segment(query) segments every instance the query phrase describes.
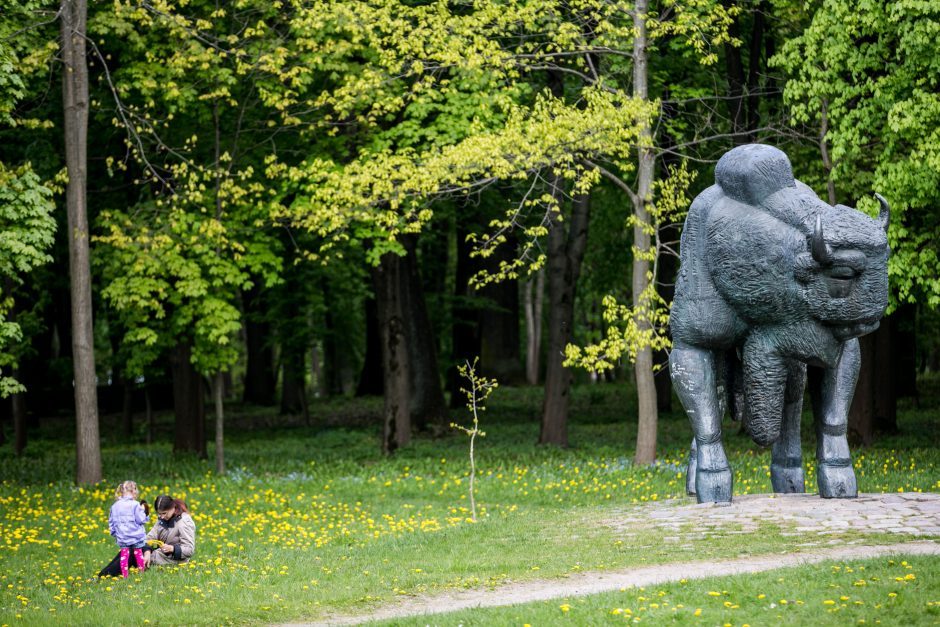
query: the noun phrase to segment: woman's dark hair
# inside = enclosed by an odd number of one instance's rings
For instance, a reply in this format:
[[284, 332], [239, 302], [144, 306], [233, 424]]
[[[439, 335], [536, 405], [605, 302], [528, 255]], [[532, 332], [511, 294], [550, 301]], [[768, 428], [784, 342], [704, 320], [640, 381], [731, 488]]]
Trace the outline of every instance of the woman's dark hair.
[[165, 512], [171, 508], [175, 508], [177, 514], [184, 513], [188, 513], [188, 508], [185, 502], [179, 499], [176, 499], [167, 495], [159, 495], [154, 502], [154, 507], [157, 512]]

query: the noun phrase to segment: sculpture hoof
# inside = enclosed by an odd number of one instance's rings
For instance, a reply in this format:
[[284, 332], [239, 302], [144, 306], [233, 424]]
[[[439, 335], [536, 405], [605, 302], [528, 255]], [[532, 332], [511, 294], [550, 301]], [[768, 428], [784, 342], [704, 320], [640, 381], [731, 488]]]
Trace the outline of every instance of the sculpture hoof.
[[696, 496], [699, 503], [706, 503], [710, 502], [721, 503], [730, 503], [732, 499], [732, 474], [729, 468], [714, 471], [698, 468], [695, 482]]
[[771, 467], [771, 482], [774, 493], [805, 493], [805, 488], [804, 475], [802, 467], [788, 467], [772, 464]]
[[850, 462], [832, 464], [820, 463], [817, 472], [817, 478], [819, 493], [822, 498], [856, 498], [858, 494], [857, 483], [853, 468]]

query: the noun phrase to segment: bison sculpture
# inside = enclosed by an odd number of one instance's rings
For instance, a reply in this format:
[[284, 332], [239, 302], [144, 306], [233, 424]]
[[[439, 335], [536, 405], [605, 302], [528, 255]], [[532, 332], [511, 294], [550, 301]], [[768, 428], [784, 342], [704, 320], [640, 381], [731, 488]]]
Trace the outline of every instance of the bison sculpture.
[[690, 419], [694, 435], [687, 473], [687, 490], [701, 502], [731, 502], [733, 476], [721, 441], [721, 421], [728, 405], [757, 444], [772, 447], [771, 484], [776, 493], [804, 492], [800, 436], [800, 421], [808, 364], [822, 368], [822, 377], [812, 377], [810, 389], [817, 435], [817, 484], [821, 497], [857, 497], [857, 486], [847, 441], [847, 417], [860, 365], [858, 337], [877, 329], [888, 299], [887, 261], [889, 252], [886, 236], [889, 214], [888, 202], [876, 194], [882, 209], [876, 220], [851, 207], [825, 204], [809, 187], [794, 179], [787, 155], [772, 146], [754, 144], [737, 147], [720, 158], [715, 171], [716, 183], [697, 196], [689, 210], [680, 244], [681, 263], [670, 321], [673, 337], [670, 368], [673, 385]]

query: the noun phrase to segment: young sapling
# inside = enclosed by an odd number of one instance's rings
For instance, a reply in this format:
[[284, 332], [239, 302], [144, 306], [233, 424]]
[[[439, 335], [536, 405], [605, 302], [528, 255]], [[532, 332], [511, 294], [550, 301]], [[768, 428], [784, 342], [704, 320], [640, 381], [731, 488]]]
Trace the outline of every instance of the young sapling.
[[477, 436], [484, 437], [485, 433], [479, 429], [479, 413], [485, 411], [485, 402], [488, 397], [498, 386], [497, 381], [480, 375], [476, 372], [477, 357], [472, 364], [467, 360], [464, 365], [458, 367], [459, 375], [469, 382], [469, 389], [460, 388], [467, 398], [467, 406], [473, 416], [472, 429], [456, 423], [451, 423], [450, 427], [462, 431], [470, 437], [469, 451], [470, 470], [469, 483], [469, 495], [472, 521], [477, 522], [474, 491], [475, 473], [475, 440]]

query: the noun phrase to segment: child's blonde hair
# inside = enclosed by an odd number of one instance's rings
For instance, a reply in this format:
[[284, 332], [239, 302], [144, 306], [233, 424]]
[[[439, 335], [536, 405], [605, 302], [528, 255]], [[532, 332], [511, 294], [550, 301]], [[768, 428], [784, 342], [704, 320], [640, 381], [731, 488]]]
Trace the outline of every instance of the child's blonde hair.
[[138, 497], [138, 488], [136, 482], [128, 480], [118, 484], [115, 493], [115, 498], [120, 499], [126, 496], [130, 496], [134, 498]]

